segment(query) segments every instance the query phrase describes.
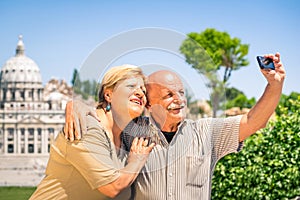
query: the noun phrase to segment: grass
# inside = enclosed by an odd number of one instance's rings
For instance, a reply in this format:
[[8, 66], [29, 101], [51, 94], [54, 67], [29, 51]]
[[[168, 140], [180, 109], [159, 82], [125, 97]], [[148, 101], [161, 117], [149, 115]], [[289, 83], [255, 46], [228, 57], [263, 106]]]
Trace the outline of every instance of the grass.
[[36, 187], [0, 187], [0, 200], [28, 200], [32, 193], [35, 191]]

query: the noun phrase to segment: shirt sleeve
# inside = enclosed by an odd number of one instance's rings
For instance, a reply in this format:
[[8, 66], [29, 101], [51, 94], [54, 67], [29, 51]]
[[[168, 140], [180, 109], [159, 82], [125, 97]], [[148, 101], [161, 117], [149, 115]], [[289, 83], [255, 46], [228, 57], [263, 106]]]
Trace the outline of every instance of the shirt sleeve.
[[80, 141], [67, 144], [66, 154], [66, 158], [82, 175], [93, 189], [97, 189], [99, 187], [110, 183], [117, 179], [120, 176], [119, 171], [117, 164], [113, 160], [113, 158], [115, 153], [112, 149], [112, 145], [105, 132], [99, 125], [97, 121], [93, 119], [87, 120], [88, 126], [87, 132]]
[[212, 145], [214, 157], [217, 161], [218, 160], [228, 154], [237, 152], [241, 150], [243, 145], [239, 141], [239, 133], [240, 121], [242, 116], [238, 116], [223, 118], [217, 118], [213, 119], [211, 123], [212, 131]]

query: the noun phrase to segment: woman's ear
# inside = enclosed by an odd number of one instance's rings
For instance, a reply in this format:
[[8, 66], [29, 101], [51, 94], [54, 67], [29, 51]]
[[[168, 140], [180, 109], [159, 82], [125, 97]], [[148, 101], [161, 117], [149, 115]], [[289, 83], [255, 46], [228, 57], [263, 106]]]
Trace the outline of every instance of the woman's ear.
[[145, 106], [146, 108], [146, 109], [150, 110], [151, 109], [151, 105], [148, 100]]
[[104, 97], [107, 102], [109, 103], [113, 100], [111, 99], [112, 97], [112, 91], [110, 90], [106, 90], [104, 93]]

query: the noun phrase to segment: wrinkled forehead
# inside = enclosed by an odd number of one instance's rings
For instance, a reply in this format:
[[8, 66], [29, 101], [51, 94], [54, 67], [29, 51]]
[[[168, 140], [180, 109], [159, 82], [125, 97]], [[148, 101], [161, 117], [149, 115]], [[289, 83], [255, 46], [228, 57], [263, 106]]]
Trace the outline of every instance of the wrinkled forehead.
[[161, 76], [149, 77], [147, 84], [148, 86], [149, 84], [149, 89], [158, 89], [163, 90], [161, 89], [167, 90], [178, 91], [183, 89], [184, 87], [182, 82], [179, 77], [173, 74], [164, 74]]
[[143, 78], [144, 77], [138, 76], [129, 76], [131, 77], [127, 77], [118, 81], [115, 86], [115, 88], [117, 88], [121, 85], [139, 85], [143, 87], [145, 87], [145, 82]]

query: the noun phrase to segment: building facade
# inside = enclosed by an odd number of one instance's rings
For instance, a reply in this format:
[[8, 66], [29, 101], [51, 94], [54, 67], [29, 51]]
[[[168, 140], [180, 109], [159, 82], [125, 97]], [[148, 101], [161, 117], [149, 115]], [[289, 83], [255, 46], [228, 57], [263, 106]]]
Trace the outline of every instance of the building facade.
[[[25, 55], [25, 47], [21, 36], [19, 36], [19, 40], [17, 44], [15, 56], [7, 60], [1, 69], [0, 76], [0, 173], [9, 174], [8, 171], [13, 168], [18, 169], [26, 168], [27, 169], [36, 169], [39, 162], [43, 172], [49, 155], [50, 145], [63, 126], [65, 118], [64, 115], [65, 104], [72, 97], [60, 93], [53, 88], [53, 91], [47, 91], [46, 96], [44, 93], [44, 88], [42, 83], [42, 79], [38, 65], [30, 58]], [[25, 185], [23, 184], [8, 184], [9, 185]], [[16, 166], [19, 160], [21, 166]], [[37, 159], [42, 158], [42, 163]], [[11, 177], [7, 179], [11, 181]], [[5, 185], [6, 182], [0, 184]], [[35, 182], [31, 184], [37, 184]], [[14, 176], [13, 171], [12, 176]]]

